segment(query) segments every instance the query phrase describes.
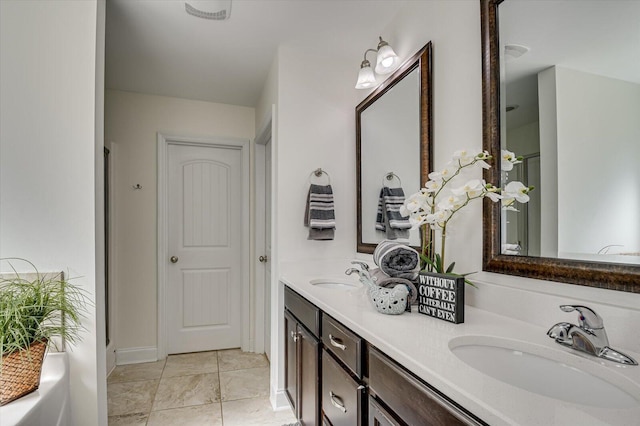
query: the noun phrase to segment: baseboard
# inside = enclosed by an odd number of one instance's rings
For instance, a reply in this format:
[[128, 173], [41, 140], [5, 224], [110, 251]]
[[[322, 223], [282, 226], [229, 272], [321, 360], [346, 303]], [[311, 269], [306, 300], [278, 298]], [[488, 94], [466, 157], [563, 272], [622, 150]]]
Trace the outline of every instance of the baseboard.
[[291, 409], [291, 407], [283, 389], [278, 391], [272, 391], [270, 396], [270, 400], [273, 410], [276, 411], [288, 409]]
[[106, 350], [106, 362], [107, 376], [115, 369], [116, 363], [116, 351], [114, 347], [115, 345], [113, 341], [111, 341], [107, 347]]
[[116, 365], [136, 364], [137, 363], [154, 362], [158, 360], [158, 352], [156, 347], [142, 347], [140, 348], [134, 348], [120, 349], [116, 350]]

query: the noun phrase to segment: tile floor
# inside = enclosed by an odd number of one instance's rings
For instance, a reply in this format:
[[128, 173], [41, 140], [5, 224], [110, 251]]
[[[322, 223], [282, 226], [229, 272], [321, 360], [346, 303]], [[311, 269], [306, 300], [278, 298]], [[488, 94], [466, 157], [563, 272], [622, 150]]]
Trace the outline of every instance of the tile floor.
[[108, 376], [108, 413], [110, 426], [160, 426], [171, 425], [190, 426], [217, 425], [230, 426], [279, 426], [296, 422], [291, 410], [273, 412], [269, 400], [269, 363], [263, 354], [245, 353], [238, 349], [225, 350], [168, 356], [167, 361], [119, 366]]

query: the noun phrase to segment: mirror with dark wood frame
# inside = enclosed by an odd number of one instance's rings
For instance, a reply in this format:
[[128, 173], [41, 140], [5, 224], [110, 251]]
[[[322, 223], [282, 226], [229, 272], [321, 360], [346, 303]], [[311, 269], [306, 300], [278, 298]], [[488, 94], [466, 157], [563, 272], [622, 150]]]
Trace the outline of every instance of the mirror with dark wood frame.
[[[632, 263], [570, 259], [562, 258], [562, 254], [557, 257], [540, 257], [508, 254], [502, 252], [504, 239], [502, 233], [507, 231], [503, 223], [503, 215], [499, 204], [484, 200], [483, 217], [483, 270], [497, 273], [631, 292], [640, 292], [640, 265]], [[506, 87], [501, 78], [499, 15], [500, 7], [511, 0], [480, 0], [481, 12], [482, 66], [483, 120], [483, 147], [497, 159], [501, 157], [502, 142], [505, 132], [501, 127], [507, 105], [505, 93], [500, 92]], [[500, 182], [501, 172], [497, 166], [484, 171], [484, 179], [489, 182]], [[500, 104], [502, 99], [506, 105]]]
[[[379, 194], [383, 186], [401, 186], [407, 196], [418, 191], [423, 183], [427, 181], [430, 168], [432, 131], [431, 116], [431, 83], [431, 41], [405, 62], [377, 88], [356, 107], [356, 164], [357, 186], [357, 251], [361, 253], [373, 253], [378, 243], [386, 238], [386, 234], [375, 229]], [[420, 245], [419, 230], [412, 230], [408, 239], [398, 241], [407, 242], [416, 248]]]

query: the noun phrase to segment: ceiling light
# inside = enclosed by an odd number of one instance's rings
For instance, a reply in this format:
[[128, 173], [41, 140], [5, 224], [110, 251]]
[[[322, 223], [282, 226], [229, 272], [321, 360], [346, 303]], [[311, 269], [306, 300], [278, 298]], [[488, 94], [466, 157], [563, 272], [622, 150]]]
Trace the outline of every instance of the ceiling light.
[[[377, 49], [367, 49], [364, 54], [364, 59], [361, 63], [361, 67], [358, 76], [357, 82], [355, 88], [358, 89], [367, 89], [373, 87], [376, 81], [376, 74], [383, 75], [388, 74], [395, 70], [398, 62], [398, 57], [389, 44], [380, 37]], [[366, 56], [368, 52], [375, 52], [377, 55], [376, 61], [375, 74], [371, 67], [371, 63], [367, 60]]]
[[185, 11], [189, 14], [200, 18], [212, 20], [226, 20], [230, 18], [232, 0], [190, 0], [190, 2], [185, 2]]

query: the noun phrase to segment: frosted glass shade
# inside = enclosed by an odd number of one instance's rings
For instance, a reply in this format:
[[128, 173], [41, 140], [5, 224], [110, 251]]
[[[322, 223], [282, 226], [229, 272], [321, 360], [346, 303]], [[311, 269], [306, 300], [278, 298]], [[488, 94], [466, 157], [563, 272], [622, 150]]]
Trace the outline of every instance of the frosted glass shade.
[[377, 56], [375, 72], [382, 75], [388, 74], [394, 70], [398, 61], [398, 57], [391, 47], [387, 44], [379, 48]]
[[375, 83], [376, 79], [373, 71], [370, 66], [365, 66], [360, 69], [358, 76], [357, 82], [355, 88], [358, 89], [365, 89], [373, 87]]

